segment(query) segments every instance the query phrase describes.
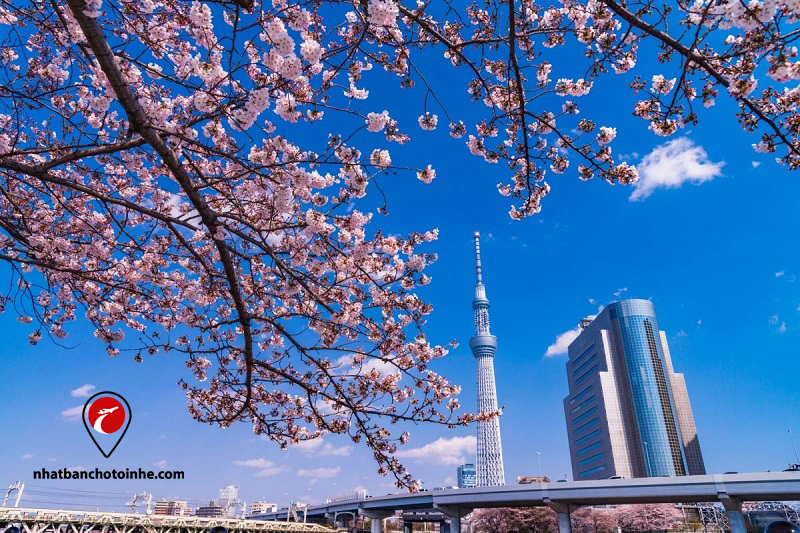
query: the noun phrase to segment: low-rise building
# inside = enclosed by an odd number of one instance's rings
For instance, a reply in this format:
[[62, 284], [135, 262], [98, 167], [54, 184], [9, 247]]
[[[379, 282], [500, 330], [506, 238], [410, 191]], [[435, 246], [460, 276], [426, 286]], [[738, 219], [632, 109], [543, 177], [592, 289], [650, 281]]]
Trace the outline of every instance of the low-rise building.
[[153, 514], [158, 515], [169, 515], [186, 516], [191, 515], [191, 509], [186, 501], [168, 500], [160, 500], [155, 503]]
[[250, 504], [248, 511], [248, 515], [263, 514], [261, 513], [276, 512], [278, 509], [278, 504], [270, 502], [262, 501], [257, 501]]
[[196, 509], [195, 514], [196, 516], [201, 517], [218, 518], [226, 516], [226, 510], [224, 506], [218, 505], [216, 501], [211, 501], [208, 506], [200, 506]]

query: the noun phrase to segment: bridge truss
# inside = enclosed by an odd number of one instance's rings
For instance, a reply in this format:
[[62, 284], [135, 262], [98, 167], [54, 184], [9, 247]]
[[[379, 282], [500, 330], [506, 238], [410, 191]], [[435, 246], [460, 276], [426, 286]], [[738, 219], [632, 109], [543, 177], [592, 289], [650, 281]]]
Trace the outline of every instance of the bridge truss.
[[118, 513], [12, 508], [0, 508], [0, 532], [10, 526], [16, 526], [20, 528], [21, 533], [330, 533], [334, 530], [317, 524], [224, 518], [208, 518], [189, 516], [149, 515]]
[[[752, 521], [750, 513], [767, 512], [771, 512], [778, 515], [782, 515], [785, 520], [800, 526], [800, 509], [796, 507], [783, 502], [771, 501], [763, 501], [761, 502], [747, 502], [743, 503], [742, 508], [743, 513]], [[726, 531], [730, 531], [730, 526], [727, 515], [724, 508], [720, 505], [711, 503], [697, 505], [697, 507], [704, 530], [708, 533], [722, 533]]]

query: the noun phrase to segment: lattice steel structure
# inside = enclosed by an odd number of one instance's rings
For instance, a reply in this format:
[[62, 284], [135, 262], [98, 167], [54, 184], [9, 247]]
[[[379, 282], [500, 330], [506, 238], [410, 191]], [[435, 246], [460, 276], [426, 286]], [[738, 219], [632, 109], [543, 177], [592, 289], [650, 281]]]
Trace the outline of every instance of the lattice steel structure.
[[[476, 360], [477, 368], [478, 409], [480, 413], [497, 411], [498, 407], [493, 361], [497, 346], [497, 338], [490, 333], [489, 318], [489, 301], [486, 297], [485, 287], [482, 282], [482, 276], [480, 252], [480, 233], [475, 231], [476, 268], [477, 276], [473, 306], [477, 334], [470, 339], [470, 347]], [[495, 417], [487, 421], [478, 422], [477, 451], [477, 486], [493, 486], [505, 484], [501, 439], [499, 419]]]
[[63, 510], [28, 509], [24, 508], [0, 508], [0, 530], [12, 525], [18, 525], [23, 533], [44, 533], [49, 532], [72, 533], [212, 533], [223, 533], [219, 528], [223, 528], [228, 533], [332, 533], [331, 529], [317, 524], [221, 518], [206, 518], [186, 516], [151, 515]]
[[[762, 501], [758, 502], [743, 502], [742, 510], [748, 521], [752, 524], [756, 523], [758, 513], [774, 513], [776, 518], [780, 518], [800, 526], [800, 509], [784, 502], [770, 501]], [[713, 503], [701, 503], [696, 506], [699, 512], [705, 533], [723, 533], [730, 530], [730, 524], [726, 512], [721, 505]]]

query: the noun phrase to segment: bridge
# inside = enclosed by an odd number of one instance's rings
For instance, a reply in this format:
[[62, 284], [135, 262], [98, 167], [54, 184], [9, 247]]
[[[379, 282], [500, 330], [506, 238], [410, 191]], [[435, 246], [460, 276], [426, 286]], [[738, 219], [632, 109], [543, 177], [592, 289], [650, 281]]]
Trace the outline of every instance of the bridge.
[[321, 525], [295, 522], [267, 522], [259, 520], [224, 518], [209, 518], [189, 516], [152, 515], [83, 511], [0, 507], [0, 532], [18, 529], [22, 533], [331, 533], [330, 529]]
[[[612, 504], [718, 502], [724, 506], [733, 533], [747, 533], [742, 508], [742, 502], [771, 500], [782, 501], [800, 500], [800, 472], [757, 473], [601, 480], [515, 485], [429, 491], [388, 495], [333, 502], [306, 508], [307, 516], [334, 520], [340, 515], [361, 515], [371, 519], [371, 533], [383, 533], [383, 519], [392, 515], [398, 510], [436, 509], [448, 517], [451, 533], [461, 533], [461, 518], [476, 508], [549, 506], [558, 514], [559, 533], [571, 533], [570, 513], [581, 506]], [[283, 509], [276, 512], [259, 515], [260, 520], [288, 520], [289, 509]]]

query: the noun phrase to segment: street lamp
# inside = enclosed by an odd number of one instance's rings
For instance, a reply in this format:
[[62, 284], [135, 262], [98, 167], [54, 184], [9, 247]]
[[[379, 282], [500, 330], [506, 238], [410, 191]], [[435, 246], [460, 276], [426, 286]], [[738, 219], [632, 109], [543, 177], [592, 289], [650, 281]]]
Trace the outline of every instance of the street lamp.
[[541, 454], [542, 456], [541, 452], [537, 451], [536, 450], [537, 460], [538, 458], [539, 475], [540, 479], [542, 477], [542, 473]]

